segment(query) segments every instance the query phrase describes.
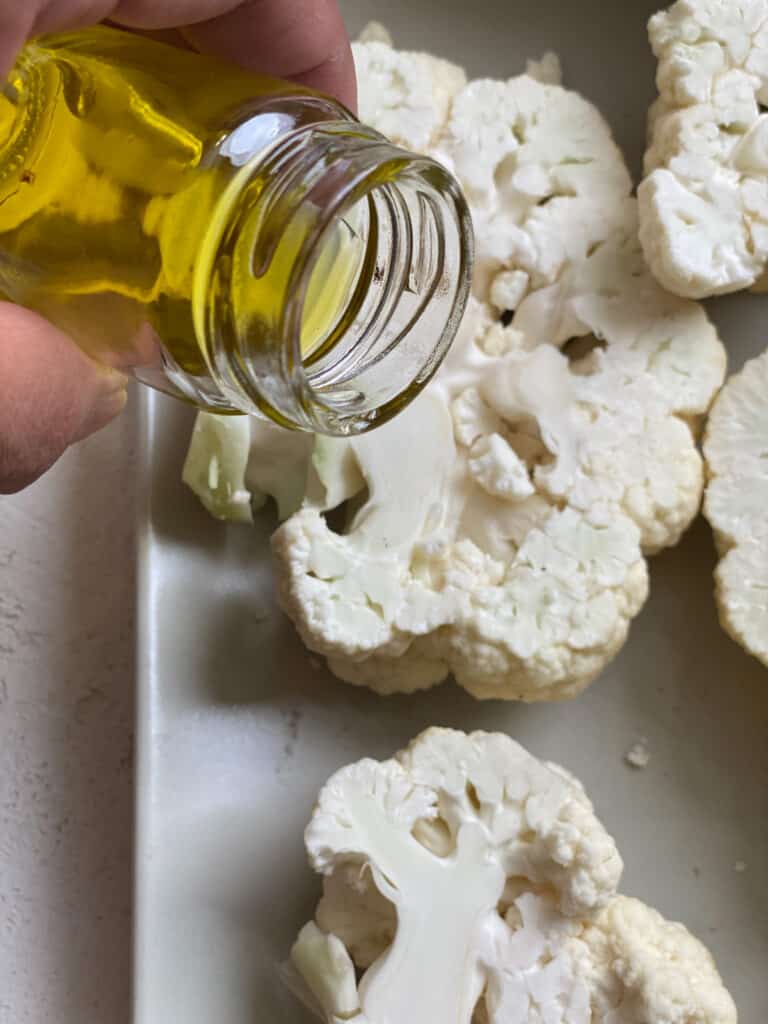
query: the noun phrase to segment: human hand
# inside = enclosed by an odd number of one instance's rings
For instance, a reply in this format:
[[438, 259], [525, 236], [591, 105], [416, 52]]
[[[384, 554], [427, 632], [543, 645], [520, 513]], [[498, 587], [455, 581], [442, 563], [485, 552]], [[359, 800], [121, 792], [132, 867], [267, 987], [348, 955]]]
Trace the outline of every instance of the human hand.
[[[350, 47], [336, 0], [22, 0], [0, 0], [0, 74], [7, 74], [23, 44], [34, 35], [91, 25], [107, 19], [120, 26], [143, 31], [161, 31], [167, 41], [224, 57], [266, 74], [297, 80], [335, 96], [352, 108], [355, 104], [355, 77]], [[8, 303], [0, 303], [0, 493], [13, 493], [29, 485], [54, 464], [71, 444], [78, 442], [109, 423], [127, 404], [126, 377], [98, 366], [82, 353], [66, 335], [35, 313]]]

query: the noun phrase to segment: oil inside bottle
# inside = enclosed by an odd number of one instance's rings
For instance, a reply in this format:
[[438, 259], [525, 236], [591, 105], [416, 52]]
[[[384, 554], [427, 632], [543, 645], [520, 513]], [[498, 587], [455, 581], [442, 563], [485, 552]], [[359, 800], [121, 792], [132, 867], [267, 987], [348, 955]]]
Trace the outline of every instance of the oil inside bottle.
[[[123, 366], [151, 360], [158, 342], [185, 373], [202, 376], [207, 372], [198, 310], [221, 297], [210, 294], [211, 277], [198, 272], [202, 255], [213, 251], [222, 230], [247, 200], [249, 216], [232, 252], [236, 292], [227, 299], [248, 329], [273, 339], [290, 290], [293, 267], [315, 219], [299, 211], [286, 225], [277, 245], [266, 254], [255, 248], [260, 215], [258, 197], [267, 184], [250, 174], [247, 149], [222, 160], [223, 126], [240, 124], [254, 100], [292, 87], [123, 32], [98, 28], [70, 34], [46, 37], [27, 48], [0, 96], [0, 289], [13, 300], [40, 312], [69, 332], [90, 355], [106, 363]], [[324, 233], [304, 300], [300, 337], [305, 357], [323, 345], [344, 310], [361, 272], [364, 254], [353, 214]]]

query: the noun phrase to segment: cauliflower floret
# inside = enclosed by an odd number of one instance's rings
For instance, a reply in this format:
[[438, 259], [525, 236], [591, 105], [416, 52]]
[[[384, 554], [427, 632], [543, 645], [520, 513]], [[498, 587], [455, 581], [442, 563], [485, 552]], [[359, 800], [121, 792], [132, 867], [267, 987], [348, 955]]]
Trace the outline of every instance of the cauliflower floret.
[[526, 66], [526, 75], [544, 84], [551, 85], [561, 85], [563, 76], [561, 63], [558, 55], [551, 51], [546, 51], [539, 60], [528, 60]]
[[359, 113], [361, 120], [399, 144], [415, 150], [425, 150], [433, 141], [445, 122], [453, 97], [466, 85], [466, 75], [460, 67], [427, 54], [397, 51], [384, 40], [353, 43], [353, 51], [359, 84]]
[[468, 466], [470, 474], [477, 484], [491, 495], [512, 500], [516, 498], [526, 498], [535, 493], [526, 465], [506, 440], [500, 434], [495, 433], [485, 436], [479, 437], [470, 450]]
[[346, 863], [340, 865], [323, 878], [323, 894], [316, 911], [316, 919], [319, 926], [325, 933], [339, 936], [358, 967], [369, 968], [391, 943], [396, 929], [397, 917], [393, 906], [373, 883], [370, 873], [367, 869], [353, 863]]
[[251, 428], [249, 418], [242, 416], [219, 416], [202, 412], [197, 417], [183, 471], [182, 481], [193, 491], [210, 514], [216, 518], [241, 523], [253, 523], [252, 503], [259, 501], [246, 484], [245, 477], [250, 450]]
[[355, 1024], [423, 1024], [430, 1021], [450, 1024], [736, 1024], [736, 1011], [707, 951], [680, 925], [666, 923], [654, 910], [616, 895], [623, 864], [579, 782], [558, 766], [541, 763], [505, 735], [430, 729], [389, 762], [362, 761], [340, 771], [325, 785], [305, 837], [311, 865], [327, 880], [316, 922], [304, 927], [292, 957], [331, 1024], [347, 1019]]
[[393, 38], [386, 26], [376, 21], [370, 21], [361, 32], [358, 38], [358, 42], [363, 43], [382, 43], [392, 47], [393, 45]]
[[649, 24], [650, 43], [659, 62], [657, 80], [660, 97], [652, 109], [649, 124], [650, 145], [646, 155], [646, 177], [639, 190], [641, 242], [652, 271], [664, 287], [681, 296], [696, 298], [731, 292], [755, 285], [765, 272], [768, 255], [768, 117], [760, 106], [768, 102], [768, 0], [681, 0], [653, 17]]
[[477, 80], [455, 95], [449, 119], [432, 151], [457, 174], [470, 201], [477, 240], [474, 293], [479, 299], [498, 302], [514, 280], [513, 296], [518, 299], [520, 277], [510, 278], [508, 272], [494, 288], [495, 277], [506, 271], [525, 273], [535, 288], [555, 281], [567, 262], [583, 258], [594, 243], [604, 239], [611, 224], [621, 217], [620, 200], [628, 198], [633, 184], [605, 122], [595, 107], [577, 94], [524, 75], [507, 81]]
[[584, 930], [579, 938], [569, 943], [569, 950], [583, 972], [592, 995], [593, 1018], [606, 1024], [657, 1024], [736, 1024], [737, 1012], [732, 999], [722, 982], [711, 954], [683, 925], [666, 921], [659, 913], [637, 900], [618, 895]]
[[714, 405], [709, 420], [705, 443], [705, 455], [710, 478], [705, 499], [705, 513], [713, 528], [722, 559], [716, 571], [717, 597], [722, 624], [733, 638], [768, 666], [768, 356], [767, 352], [747, 363], [743, 370], [728, 381]]
[[359, 1004], [353, 961], [346, 947], [335, 935], [325, 933], [313, 922], [309, 922], [302, 930], [293, 951], [294, 964], [317, 1003], [333, 1019], [349, 1019], [356, 1014]]

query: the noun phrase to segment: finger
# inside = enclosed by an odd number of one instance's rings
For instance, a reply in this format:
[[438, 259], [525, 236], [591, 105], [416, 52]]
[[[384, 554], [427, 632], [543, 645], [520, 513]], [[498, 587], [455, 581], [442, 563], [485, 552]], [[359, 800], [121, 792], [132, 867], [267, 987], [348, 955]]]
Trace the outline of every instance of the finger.
[[353, 110], [357, 101], [354, 67], [348, 38], [336, 0], [164, 0], [68, 0], [0, 0], [0, 72], [6, 73], [25, 40], [35, 34], [89, 25], [110, 18], [130, 28], [164, 29], [190, 25], [189, 36], [198, 48], [229, 58], [255, 70], [299, 81], [336, 96]]
[[149, 29], [159, 29], [172, 28], [206, 21], [228, 13], [243, 5], [244, 0], [165, 0], [161, 3], [156, 0], [119, 0], [116, 4], [113, 0], [111, 17], [129, 27]]
[[0, 493], [12, 493], [26, 487], [54, 464], [70, 444], [80, 440], [104, 426], [120, 412], [126, 403], [126, 378], [115, 371], [100, 369], [84, 355], [67, 336], [34, 313], [3, 302], [0, 306]]
[[234, 5], [226, 0], [211, 3], [206, 0], [175, 0], [158, 11], [154, 0], [125, 0], [115, 14], [115, 21], [133, 28], [153, 29], [181, 25], [188, 26], [182, 35], [198, 49], [224, 57], [257, 71], [298, 81], [335, 96], [353, 110], [356, 105], [356, 78], [349, 39], [336, 0], [245, 0]]
[[27, 40], [33, 36], [43, 33], [95, 24], [107, 17], [115, 7], [119, 0], [0, 0], [0, 72], [7, 74], [17, 54]]
[[19, 51], [32, 33], [36, 13], [32, 5], [16, 4], [11, 0], [0, 0], [0, 73], [5, 77], [11, 68]]
[[156, 0], [0, 0], [0, 73], [7, 74], [17, 54], [27, 40], [36, 35], [89, 26], [111, 18], [118, 19], [129, 27], [168, 28], [217, 17], [235, 9], [243, 0], [165, 0], [161, 3]]
[[184, 33], [199, 49], [232, 59], [244, 66], [276, 76], [296, 80], [335, 96], [353, 110], [356, 104], [356, 81], [350, 43], [336, 0], [249, 0], [230, 13], [191, 27]]

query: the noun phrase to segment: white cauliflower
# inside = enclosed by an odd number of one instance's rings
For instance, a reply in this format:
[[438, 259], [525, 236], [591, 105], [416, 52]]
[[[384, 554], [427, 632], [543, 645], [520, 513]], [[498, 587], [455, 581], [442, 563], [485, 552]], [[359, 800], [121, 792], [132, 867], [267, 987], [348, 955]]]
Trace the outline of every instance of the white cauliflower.
[[467, 466], [468, 451], [456, 447], [448, 402], [433, 388], [382, 430], [349, 442], [367, 485], [367, 499], [343, 536], [333, 532], [317, 508], [307, 507], [289, 520], [274, 536], [280, 595], [309, 646], [316, 647], [320, 638], [335, 673], [383, 692], [416, 689], [435, 684], [453, 670], [459, 683], [479, 697], [555, 698], [572, 694], [588, 682], [624, 641], [628, 621], [644, 601], [647, 583], [638, 527], [626, 517], [557, 508], [540, 497], [501, 499], [476, 486]]
[[647, 594], [645, 554], [675, 543], [698, 511], [704, 478], [692, 431], [725, 376], [725, 352], [700, 306], [665, 295], [645, 269], [636, 233], [636, 209], [626, 168], [599, 113], [579, 96], [523, 76], [506, 82], [474, 81], [455, 97], [446, 123], [430, 150], [456, 171], [472, 204], [478, 243], [475, 295], [453, 350], [427, 393], [394, 421], [368, 436], [347, 442], [363, 479], [356, 513], [339, 534], [310, 503], [276, 533], [274, 540], [280, 598], [309, 648], [328, 657], [331, 669], [342, 678], [386, 693], [430, 687], [451, 673], [475, 697], [541, 700], [572, 697], [587, 685], [619, 650]]
[[[452, 674], [476, 697], [551, 701], [574, 696], [595, 678], [621, 647], [648, 591], [645, 556], [676, 542], [699, 510], [704, 469], [693, 436], [726, 372], [724, 351], [701, 306], [664, 294], [645, 267], [637, 235], [637, 210], [624, 162], [597, 110], [578, 95], [523, 75], [505, 82], [482, 80], [460, 88], [452, 72], [453, 87], [417, 95], [374, 79], [372, 95], [384, 88], [386, 101], [371, 101], [363, 114], [384, 132], [400, 111], [407, 126], [417, 99], [429, 108], [421, 121], [426, 150], [456, 171], [471, 203], [478, 241], [474, 293], [454, 347], [428, 390], [395, 420], [369, 435], [330, 444], [320, 439], [309, 467], [304, 507], [277, 532], [273, 542], [280, 600], [309, 648], [325, 656], [339, 677], [384, 693], [429, 688]], [[355, 46], [366, 95], [365, 67], [410, 68], [413, 59], [378, 41]], [[324, 514], [346, 501], [349, 512], [331, 528]], [[254, 444], [249, 466], [259, 465], [259, 444]]]
[[722, 559], [716, 571], [717, 597], [722, 623], [733, 638], [768, 666], [768, 354], [767, 350], [763, 355], [747, 363], [743, 370], [728, 381], [714, 405], [709, 419], [705, 443], [705, 456], [710, 477], [705, 498], [705, 513], [713, 527]]
[[[214, 517], [237, 523], [253, 523], [253, 512], [263, 507], [270, 497], [274, 498], [280, 519], [288, 518], [301, 507], [307, 493], [310, 468], [315, 442], [311, 436], [286, 430], [270, 422], [247, 416], [224, 416], [203, 412], [198, 415], [183, 472], [183, 480], [198, 497], [204, 506]], [[343, 494], [340, 501], [349, 495]]]
[[561, 63], [558, 55], [551, 51], [546, 51], [539, 60], [533, 59], [528, 60], [526, 66], [526, 74], [544, 84], [551, 85], [562, 85], [563, 75]]
[[376, 21], [370, 21], [361, 32], [358, 38], [358, 42], [363, 43], [374, 43], [372, 42], [384, 43], [391, 47], [393, 44], [393, 38], [386, 26]]
[[659, 63], [657, 81], [660, 97], [651, 110], [645, 180], [639, 190], [641, 242], [649, 264], [660, 283], [675, 294], [695, 298], [736, 291], [756, 284], [765, 272], [768, 259], [768, 116], [763, 109], [768, 100], [768, 0], [679, 0], [667, 10], [652, 17], [649, 26], [650, 41]]
[[359, 85], [358, 107], [361, 120], [372, 125], [395, 142], [408, 148], [422, 151], [428, 148], [443, 125], [453, 98], [466, 85], [466, 75], [460, 67], [427, 54], [396, 51], [380, 33], [373, 41], [353, 43], [353, 50]]
[[253, 523], [252, 503], [254, 496], [244, 480], [251, 448], [251, 422], [246, 416], [219, 416], [201, 412], [197, 417], [183, 472], [183, 481], [193, 491], [210, 514], [216, 518], [234, 522]]
[[305, 837], [312, 867], [325, 877], [325, 890], [316, 919], [301, 931], [292, 958], [328, 1022], [359, 1024], [561, 1024], [736, 1024], [737, 1013], [707, 950], [680, 925], [669, 923], [643, 904], [617, 895], [622, 866], [615, 844], [596, 817], [582, 786], [562, 769], [538, 761], [505, 735], [430, 729], [391, 761], [364, 760], [340, 771], [325, 785]]
[[[623, 202], [630, 194], [632, 183], [621, 155], [600, 112], [578, 94], [524, 75], [507, 81], [481, 80], [472, 82], [455, 96], [449, 118], [432, 152], [450, 166], [463, 186], [471, 207], [477, 241], [474, 294], [488, 300], [495, 274], [503, 270], [526, 274], [528, 285], [536, 289], [555, 283], [566, 266], [584, 259], [593, 245], [603, 242], [625, 217]], [[507, 305], [500, 312], [519, 308]]]

